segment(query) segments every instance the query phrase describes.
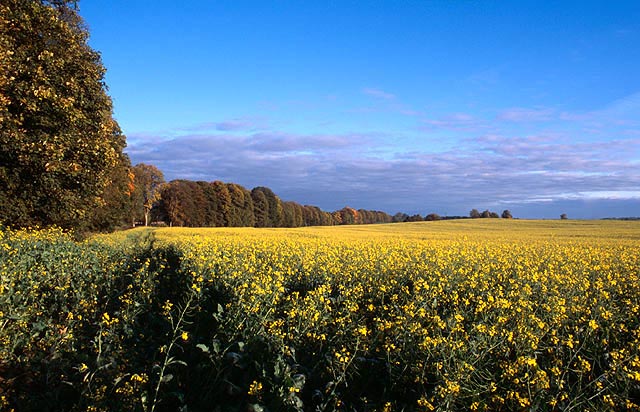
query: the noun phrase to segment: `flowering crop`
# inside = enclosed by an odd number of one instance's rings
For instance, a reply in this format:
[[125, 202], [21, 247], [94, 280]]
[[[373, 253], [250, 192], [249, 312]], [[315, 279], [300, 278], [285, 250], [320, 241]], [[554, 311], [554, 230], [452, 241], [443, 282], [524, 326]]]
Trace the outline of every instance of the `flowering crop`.
[[176, 410], [186, 405], [190, 410], [208, 410], [219, 404], [225, 410], [381, 411], [386, 410], [637, 410], [640, 399], [640, 227], [634, 222], [470, 222], [464, 221], [332, 228], [278, 229], [163, 229], [125, 232], [76, 244], [62, 235], [5, 233], [1, 243], [0, 394], [5, 409], [34, 410], [46, 400], [27, 397], [28, 385], [38, 385], [49, 398], [66, 400], [60, 410]]

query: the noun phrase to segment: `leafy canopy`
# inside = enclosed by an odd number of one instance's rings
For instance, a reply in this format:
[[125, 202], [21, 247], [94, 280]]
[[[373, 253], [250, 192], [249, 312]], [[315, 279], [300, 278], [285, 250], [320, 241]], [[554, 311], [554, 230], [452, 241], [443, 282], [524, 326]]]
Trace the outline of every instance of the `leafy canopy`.
[[104, 204], [103, 194], [118, 169], [128, 165], [123, 160], [122, 150], [125, 146], [125, 138], [112, 116], [112, 102], [107, 94], [104, 79], [105, 71], [98, 53], [87, 45], [88, 33], [72, 1], [3, 0], [0, 4], [0, 221], [10, 226], [57, 225], [70, 228], [82, 226], [94, 209]]

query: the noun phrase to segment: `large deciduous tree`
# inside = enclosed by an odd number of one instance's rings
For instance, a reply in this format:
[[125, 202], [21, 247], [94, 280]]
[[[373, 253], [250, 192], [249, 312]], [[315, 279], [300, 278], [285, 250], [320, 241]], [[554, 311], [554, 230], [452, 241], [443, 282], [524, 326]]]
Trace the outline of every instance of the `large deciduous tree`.
[[125, 138], [112, 116], [112, 103], [106, 92], [104, 80], [105, 71], [98, 53], [90, 48], [87, 42], [88, 33], [72, 1], [18, 0], [1, 0], [0, 5], [0, 222], [11, 226], [54, 225], [70, 228], [80, 227], [86, 224], [92, 211], [105, 204], [104, 193], [117, 168], [123, 167], [122, 152], [125, 145]]
[[166, 184], [161, 187], [161, 202], [170, 226], [182, 226], [187, 222], [188, 218], [184, 203], [189, 198], [190, 194], [185, 180], [175, 180]]
[[114, 230], [125, 226], [129, 223], [132, 210], [133, 193], [135, 189], [134, 182], [134, 175], [131, 169], [130, 161], [127, 155], [123, 153], [120, 158], [120, 166], [114, 169], [109, 176], [109, 181], [102, 195], [102, 202], [97, 208], [92, 211], [90, 218], [87, 223], [86, 229], [92, 231], [100, 231], [105, 232]]
[[150, 213], [154, 205], [160, 198], [160, 191], [161, 187], [164, 182], [164, 177], [162, 172], [155, 166], [141, 163], [133, 167], [134, 181], [134, 220], [144, 215], [145, 226], [148, 226]]

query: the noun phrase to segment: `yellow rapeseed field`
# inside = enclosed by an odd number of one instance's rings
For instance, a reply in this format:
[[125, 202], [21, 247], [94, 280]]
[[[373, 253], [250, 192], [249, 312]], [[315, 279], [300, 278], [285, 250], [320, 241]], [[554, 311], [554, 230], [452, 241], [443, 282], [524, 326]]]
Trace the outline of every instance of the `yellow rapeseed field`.
[[[399, 224], [284, 229], [223, 228], [201, 229], [172, 228], [142, 229], [97, 237], [81, 244], [60, 240], [49, 241], [76, 250], [65, 253], [102, 263], [102, 268], [77, 271], [72, 263], [59, 270], [73, 274], [59, 286], [64, 291], [75, 276], [88, 278], [63, 310], [37, 314], [11, 300], [0, 315], [0, 351], [14, 364], [0, 364], [0, 389], [3, 370], [29, 363], [23, 358], [59, 348], [67, 364], [59, 366], [74, 395], [56, 391], [55, 396], [70, 396], [74, 410], [113, 410], [124, 405], [131, 410], [254, 410], [342, 411], [563, 410], [639, 410], [640, 397], [640, 223], [612, 221], [532, 221], [481, 219]], [[20, 309], [34, 319], [47, 317], [51, 336], [43, 340], [21, 335], [18, 318]], [[4, 303], [8, 288], [45, 288], [35, 280], [20, 286], [6, 264], [1, 268]], [[16, 244], [25, 249], [24, 235], [6, 233], [3, 242], [5, 256], [17, 256]], [[6, 408], [28, 404], [15, 385], [0, 393]], [[31, 355], [15, 356], [16, 338], [35, 346]], [[62, 339], [56, 328], [75, 335]]]

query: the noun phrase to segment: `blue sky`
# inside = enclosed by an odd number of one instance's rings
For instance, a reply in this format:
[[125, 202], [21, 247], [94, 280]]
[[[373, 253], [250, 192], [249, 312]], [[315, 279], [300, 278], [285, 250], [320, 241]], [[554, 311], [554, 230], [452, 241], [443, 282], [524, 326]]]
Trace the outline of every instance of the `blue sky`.
[[246, 187], [269, 186], [284, 200], [316, 205], [330, 211], [346, 206], [395, 212], [467, 215], [470, 209], [511, 210], [515, 217], [557, 218], [562, 212], [576, 218], [640, 216], [640, 2], [636, 1], [420, 1], [193, 1], [81, 0], [79, 9], [91, 32], [90, 44], [102, 54], [116, 117], [126, 135], [132, 163], [146, 162], [158, 166], [169, 180], [178, 178], [239, 183]]

